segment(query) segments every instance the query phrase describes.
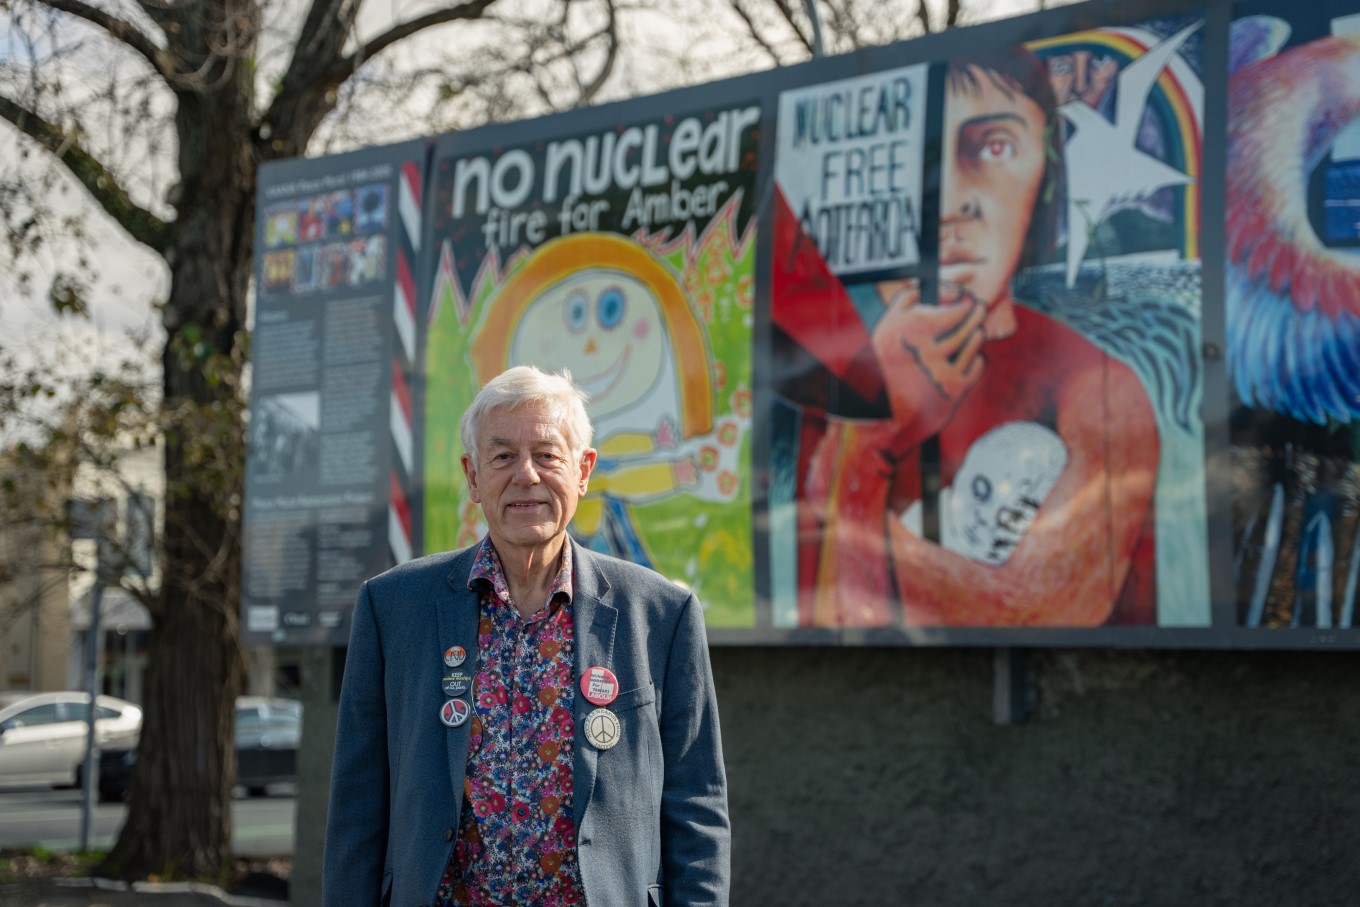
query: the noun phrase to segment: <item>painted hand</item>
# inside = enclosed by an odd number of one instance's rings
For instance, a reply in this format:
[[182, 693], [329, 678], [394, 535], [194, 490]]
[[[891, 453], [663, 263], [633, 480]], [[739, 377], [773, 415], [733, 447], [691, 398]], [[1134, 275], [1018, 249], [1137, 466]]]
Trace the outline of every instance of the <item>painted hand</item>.
[[981, 377], [986, 362], [981, 354], [984, 338], [982, 324], [987, 312], [985, 305], [955, 287], [942, 293], [940, 306], [921, 306], [918, 286], [913, 283], [880, 284], [879, 290], [887, 302], [887, 310], [873, 329], [872, 342], [886, 378], [893, 419], [898, 428], [895, 447], [898, 454], [939, 432], [947, 424], [955, 409]]

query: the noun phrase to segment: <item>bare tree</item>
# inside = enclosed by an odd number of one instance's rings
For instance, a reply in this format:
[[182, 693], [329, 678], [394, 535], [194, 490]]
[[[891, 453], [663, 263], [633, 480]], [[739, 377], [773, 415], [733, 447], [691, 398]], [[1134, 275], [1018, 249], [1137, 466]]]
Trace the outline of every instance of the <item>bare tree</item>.
[[[965, 14], [961, 0], [932, 3], [925, 0], [903, 0], [893, 3], [882, 3], [871, 0], [817, 0], [815, 6], [826, 53], [835, 54], [932, 33], [962, 24]], [[725, 0], [725, 4], [741, 23], [744, 36], [774, 65], [784, 65], [808, 59], [814, 52], [814, 28], [806, 0]]]
[[[154, 395], [126, 384], [109, 398], [92, 392], [92, 383], [68, 390], [88, 422], [60, 440], [84, 457], [98, 457], [92, 426], [102, 407], [114, 420], [144, 407], [141, 425], [104, 425], [120, 443], [135, 433], [152, 432], [163, 443], [166, 481], [159, 588], [143, 590], [152, 621], [143, 729], [126, 823], [102, 871], [129, 879], [149, 876], [222, 879], [230, 864], [230, 805], [233, 701], [242, 683], [242, 659], [238, 644], [239, 525], [243, 452], [242, 372], [246, 359], [256, 173], [261, 163], [335, 145], [428, 132], [445, 125], [465, 125], [515, 109], [561, 108], [588, 102], [608, 77], [618, 49], [613, 0], [472, 0], [429, 6], [397, 22], [366, 14], [362, 0], [310, 0], [306, 5], [272, 5], [263, 0], [0, 0], [0, 118], [22, 137], [19, 156], [0, 175], [0, 209], [11, 262], [22, 282], [36, 276], [21, 263], [54, 237], [80, 233], [84, 215], [54, 194], [73, 180], [119, 230], [164, 260], [169, 286], [157, 305], [163, 332]], [[76, 257], [50, 279], [52, 303], [62, 312], [85, 313], [93, 261]], [[32, 374], [33, 394], [55, 393], [48, 374]], [[35, 456], [51, 447], [34, 443], [27, 448]], [[113, 387], [107, 373], [88, 379]]]
[[[665, 13], [687, 37], [684, 41], [668, 40], [665, 32], [629, 34], [630, 53], [622, 63], [626, 72], [633, 60], [646, 59], [650, 71], [623, 77], [647, 91], [736, 74], [763, 66], [785, 66], [803, 62], [814, 56], [814, 27], [808, 11], [808, 0], [692, 0], [668, 6]], [[993, 0], [814, 0], [825, 54], [834, 55], [908, 39], [998, 17], [1043, 9], [1046, 0], [999, 3]]]

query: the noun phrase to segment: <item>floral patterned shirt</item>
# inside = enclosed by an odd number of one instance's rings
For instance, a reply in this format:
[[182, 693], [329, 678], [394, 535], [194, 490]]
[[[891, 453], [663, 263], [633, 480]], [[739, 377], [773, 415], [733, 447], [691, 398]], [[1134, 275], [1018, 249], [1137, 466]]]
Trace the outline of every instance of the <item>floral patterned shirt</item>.
[[574, 721], [572, 571], [571, 544], [564, 544], [561, 566], [552, 586], [546, 607], [524, 620], [512, 601], [502, 567], [489, 538], [484, 539], [469, 578], [469, 589], [481, 589], [477, 668], [472, 689], [474, 705], [459, 836], [435, 898], [435, 907], [536, 904], [551, 907], [584, 903], [572, 813]]

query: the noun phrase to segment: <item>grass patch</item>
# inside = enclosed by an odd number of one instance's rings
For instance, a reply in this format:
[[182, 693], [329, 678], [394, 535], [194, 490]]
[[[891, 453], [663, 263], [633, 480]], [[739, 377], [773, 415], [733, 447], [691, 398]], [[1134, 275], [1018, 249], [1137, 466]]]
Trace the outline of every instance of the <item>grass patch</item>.
[[51, 879], [89, 876], [93, 869], [107, 854], [103, 851], [90, 851], [66, 853], [55, 852], [40, 846], [25, 850], [0, 850], [0, 884]]
[[[35, 847], [27, 850], [0, 849], [0, 885], [44, 882], [49, 880], [71, 878], [79, 879], [92, 877], [107, 855], [107, 851], [55, 852], [43, 847]], [[253, 858], [237, 857], [228, 868], [220, 886], [231, 894], [286, 901], [288, 896], [288, 882], [292, 867], [291, 855], [268, 858]], [[163, 881], [173, 877], [168, 871], [163, 875], [154, 875], [145, 881]]]

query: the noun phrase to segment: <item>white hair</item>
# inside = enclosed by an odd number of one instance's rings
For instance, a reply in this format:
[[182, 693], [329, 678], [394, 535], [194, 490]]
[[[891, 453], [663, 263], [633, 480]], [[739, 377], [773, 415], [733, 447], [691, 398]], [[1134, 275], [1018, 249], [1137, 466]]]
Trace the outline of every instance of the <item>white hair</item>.
[[478, 393], [460, 420], [460, 436], [464, 449], [471, 457], [475, 469], [478, 458], [478, 446], [481, 427], [487, 416], [496, 411], [513, 411], [528, 406], [541, 406], [547, 409], [560, 429], [575, 460], [592, 444], [593, 428], [586, 410], [587, 394], [573, 382], [569, 371], [565, 369], [557, 373], [547, 372], [528, 364], [508, 369], [489, 381]]

